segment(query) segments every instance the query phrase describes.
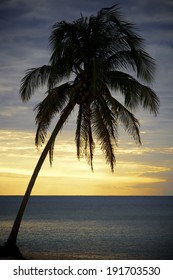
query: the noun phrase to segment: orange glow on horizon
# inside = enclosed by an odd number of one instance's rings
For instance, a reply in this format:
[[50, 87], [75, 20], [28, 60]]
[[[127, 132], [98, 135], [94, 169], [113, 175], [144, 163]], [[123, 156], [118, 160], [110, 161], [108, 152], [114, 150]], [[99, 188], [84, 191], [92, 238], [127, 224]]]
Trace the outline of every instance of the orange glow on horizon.
[[[144, 155], [156, 152], [154, 148], [138, 149], [130, 143], [126, 149], [122, 147], [117, 150], [117, 165], [114, 173], [111, 173], [110, 168], [106, 165], [99, 149], [96, 153], [94, 164], [94, 172], [92, 172], [84, 159], [77, 161], [75, 145], [72, 135], [61, 135], [56, 142], [53, 166], [50, 168], [48, 158], [44, 163], [36, 182], [32, 195], [166, 195], [164, 187], [166, 180], [162, 174], [169, 172], [170, 168], [155, 164], [149, 163], [144, 161]], [[40, 154], [34, 146], [34, 132], [6, 131], [1, 131], [1, 136], [0, 141], [1, 145], [0, 156], [0, 195], [23, 195], [25, 191], [31, 175]], [[142, 155], [142, 161], [140, 161]]]

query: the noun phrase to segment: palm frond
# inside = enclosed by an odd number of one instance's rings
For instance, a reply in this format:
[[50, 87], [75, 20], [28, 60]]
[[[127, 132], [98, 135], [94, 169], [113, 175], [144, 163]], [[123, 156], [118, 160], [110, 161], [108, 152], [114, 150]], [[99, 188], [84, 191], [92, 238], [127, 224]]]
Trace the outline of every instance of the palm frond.
[[[105, 53], [107, 52], [109, 55], [108, 60], [112, 62], [112, 66], [117, 67], [118, 63], [121, 65], [125, 66], [126, 70], [130, 65], [137, 74], [137, 77], [147, 82], [151, 82], [153, 80], [155, 71], [155, 63], [154, 59], [152, 59], [148, 53], [144, 51], [143, 46], [144, 41], [141, 37], [136, 31], [135, 25], [124, 20], [116, 4], [112, 6], [113, 7], [101, 9], [97, 16], [100, 20], [100, 21], [104, 23], [104, 28], [105, 32], [101, 35], [107, 40], [107, 47], [105, 44]], [[121, 53], [127, 54], [124, 56], [122, 61], [117, 56]]]
[[36, 146], [37, 146], [44, 143], [47, 132], [48, 129], [51, 121], [54, 116], [61, 111], [67, 102], [69, 100], [70, 96], [71, 83], [69, 82], [61, 85], [47, 92], [48, 93], [45, 99], [35, 107], [35, 111], [37, 111], [36, 119], [37, 129], [35, 140]]
[[51, 167], [52, 165], [53, 160], [54, 146], [55, 142], [54, 140], [51, 144], [49, 151], [49, 160]]
[[44, 65], [38, 68], [33, 68], [29, 69], [26, 71], [26, 75], [24, 77], [21, 81], [20, 91], [19, 92], [22, 100], [25, 102], [29, 100], [31, 96], [32, 95], [34, 94], [36, 89], [37, 89], [41, 86], [44, 86], [47, 82], [48, 81], [51, 70], [51, 67], [47, 65]]
[[120, 90], [120, 91], [124, 96], [124, 103], [126, 107], [130, 109], [134, 109], [141, 105], [144, 109], [148, 109], [152, 114], [153, 112], [156, 116], [157, 115], [159, 108], [159, 100], [156, 94], [151, 88], [144, 85], [140, 83], [130, 75], [127, 74], [119, 71], [109, 71], [107, 77], [108, 83], [111, 88], [115, 90]]
[[150, 83], [153, 81], [155, 74], [156, 67], [155, 60], [146, 52], [141, 48], [142, 49], [132, 50], [131, 60], [131, 64], [134, 70], [136, 69], [137, 74], [137, 78], [138, 78], [145, 82]]
[[76, 134], [75, 139], [77, 150], [77, 156], [80, 161], [80, 157], [81, 158], [83, 151], [82, 152], [83, 148], [82, 150], [83, 145], [83, 141], [81, 136], [82, 126], [83, 111], [82, 104], [79, 107], [79, 109], [77, 119]]
[[94, 140], [93, 140], [91, 124], [92, 113], [90, 108], [90, 104], [86, 104], [88, 105], [82, 103], [81, 105], [80, 103], [79, 110], [77, 120], [76, 136], [75, 138], [77, 149], [77, 155], [79, 160], [84, 154], [86, 159], [88, 163], [91, 167], [92, 172], [93, 170], [93, 155], [95, 147]]
[[116, 100], [114, 102], [114, 106], [118, 112], [118, 119], [124, 128], [128, 133], [130, 135], [131, 135], [137, 144], [141, 145], [141, 141], [139, 129], [140, 124], [137, 118], [128, 110], [120, 103]]
[[[50, 166], [51, 164], [52, 166], [53, 158], [54, 146], [56, 137], [59, 132], [63, 127], [63, 126], [67, 121], [76, 104], [76, 103], [71, 97], [68, 102], [62, 110], [57, 123], [55, 127], [56, 127], [53, 131], [51, 136], [48, 142], [50, 142], [49, 155]], [[54, 139], [50, 141], [50, 139]]]
[[112, 112], [120, 123], [128, 133], [130, 135], [131, 135], [137, 144], [141, 144], [140, 134], [139, 129], [140, 124], [137, 118], [135, 118], [134, 114], [133, 114], [117, 100], [111, 95], [109, 91], [105, 91], [104, 94], [106, 100], [109, 105], [109, 107], [111, 107]]
[[70, 97], [69, 101], [61, 112], [60, 116], [54, 130], [53, 131], [51, 136], [48, 142], [52, 139], [50, 143], [49, 153], [49, 157], [50, 165], [52, 165], [53, 159], [54, 145], [56, 137], [61, 129], [63, 128], [63, 126], [67, 120], [70, 115], [76, 104], [76, 102], [71, 98]]
[[[86, 26], [85, 20], [82, 16], [81, 18], [77, 20], [72, 23], [69, 23], [65, 21], [59, 22], [54, 25], [50, 38], [50, 44], [52, 48], [52, 55], [50, 59], [50, 65], [56, 65], [57, 72], [57, 76], [64, 77], [68, 78], [72, 72], [78, 71], [83, 68], [83, 65], [87, 55], [88, 50], [86, 45], [87, 41]], [[83, 44], [85, 40], [85, 45]]]
[[[109, 103], [105, 97], [104, 99], [104, 94], [99, 96], [98, 95], [97, 101], [97, 105], [99, 109], [101, 114], [102, 114], [103, 121], [105, 124], [110, 134], [110, 136], [114, 139], [116, 146], [117, 144], [118, 137], [118, 133], [117, 126], [118, 128], [117, 120], [117, 116], [112, 111], [109, 107]], [[106, 91], [110, 91], [108, 90], [110, 89], [106, 88], [105, 87]]]
[[109, 128], [105, 122], [105, 120], [102, 114], [103, 113], [100, 109], [96, 101], [94, 101], [93, 104], [93, 116], [92, 121], [94, 134], [97, 140], [98, 140], [102, 150], [105, 156], [106, 163], [110, 165], [111, 167], [112, 173], [114, 170], [114, 165], [116, 161], [115, 159], [114, 150], [114, 145], [116, 145], [112, 143], [112, 131], [110, 132]]
[[122, 22], [123, 20], [122, 16], [120, 12], [120, 10], [117, 4], [114, 5], [110, 7], [102, 8], [97, 14], [97, 18], [101, 21], [107, 24], [108, 26], [110, 23], [110, 26], [112, 21], [115, 17], [116, 18], [118, 22]]
[[85, 115], [85, 119], [84, 121], [88, 123], [87, 130], [87, 132], [85, 140], [85, 156], [89, 165], [91, 166], [91, 170], [93, 171], [93, 155], [95, 147], [95, 145], [92, 134], [91, 121], [90, 111], [88, 116]]

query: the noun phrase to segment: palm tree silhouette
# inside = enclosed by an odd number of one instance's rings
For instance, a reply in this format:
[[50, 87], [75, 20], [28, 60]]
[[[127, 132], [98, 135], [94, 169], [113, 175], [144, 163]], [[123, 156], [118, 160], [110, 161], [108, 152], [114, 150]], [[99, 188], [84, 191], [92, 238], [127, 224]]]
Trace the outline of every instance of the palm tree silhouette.
[[[136, 33], [134, 25], [124, 20], [121, 16], [117, 4], [109, 8], [104, 8], [99, 11], [96, 16], [84, 17], [83, 15], [78, 19], [72, 22], [61, 21], [56, 23], [53, 27], [50, 39], [50, 43], [52, 50], [52, 54], [48, 65], [45, 65], [38, 68], [29, 69], [21, 82], [20, 95], [24, 102], [28, 101], [35, 92], [35, 90], [41, 86], [47, 85], [47, 94], [45, 98], [35, 109], [37, 113], [36, 118], [37, 129], [35, 141], [37, 145], [44, 143], [48, 129], [52, 119], [59, 113], [59, 118], [55, 127], [39, 159], [31, 178], [10, 234], [5, 246], [9, 255], [17, 251], [16, 241], [22, 217], [36, 179], [44, 161], [49, 152], [50, 165], [53, 159], [53, 151], [55, 139], [75, 107], [78, 109], [76, 133], [75, 138], [78, 158], [85, 156], [93, 171], [93, 158], [95, 145], [95, 141], [98, 142], [104, 154], [106, 162], [110, 165], [112, 171], [114, 170], [115, 158], [115, 149], [118, 138], [118, 126], [121, 125], [134, 139], [136, 143], [140, 144], [139, 122], [132, 112], [140, 106], [157, 115], [159, 107], [159, 99], [153, 90], [148, 85], [153, 79], [153, 75], [155, 71], [155, 62], [143, 48], [143, 39]], [[117, 92], [122, 94], [124, 100], [123, 104], [116, 99]], [[15, 255], [20, 259], [20, 253]]]

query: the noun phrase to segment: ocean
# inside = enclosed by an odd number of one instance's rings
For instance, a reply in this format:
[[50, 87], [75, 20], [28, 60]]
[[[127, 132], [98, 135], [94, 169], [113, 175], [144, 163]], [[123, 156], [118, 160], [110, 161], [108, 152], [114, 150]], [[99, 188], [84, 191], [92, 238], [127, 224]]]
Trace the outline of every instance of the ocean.
[[[24, 215], [18, 237], [18, 245], [23, 255], [28, 259], [47, 259], [51, 260], [60, 259], [82, 259], [107, 260], [111, 259], [118, 260], [160, 260], [173, 259], [173, 196], [166, 196], [159, 197], [147, 196], [143, 197], [137, 196], [78, 196], [31, 196]], [[0, 245], [3, 245], [9, 235], [12, 224], [21, 201], [22, 197], [12, 196], [0, 196]]]

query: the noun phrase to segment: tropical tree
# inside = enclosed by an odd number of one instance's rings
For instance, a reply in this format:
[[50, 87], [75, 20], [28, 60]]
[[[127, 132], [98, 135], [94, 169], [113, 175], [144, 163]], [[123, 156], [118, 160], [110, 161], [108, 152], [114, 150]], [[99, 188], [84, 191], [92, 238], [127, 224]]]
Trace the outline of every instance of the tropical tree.
[[[16, 250], [16, 242], [19, 229], [23, 214], [36, 179], [44, 161], [49, 152], [50, 165], [52, 164], [55, 139], [75, 107], [78, 111], [75, 138], [77, 150], [77, 156], [79, 159], [84, 156], [93, 171], [93, 160], [95, 145], [96, 141], [100, 146], [106, 161], [113, 172], [115, 161], [115, 149], [118, 139], [118, 127], [121, 126], [133, 137], [136, 143], [141, 144], [139, 128], [139, 122], [132, 111], [140, 106], [157, 115], [159, 106], [159, 100], [156, 94], [148, 85], [152, 82], [155, 69], [155, 65], [154, 61], [144, 49], [143, 44], [143, 40], [135, 30], [135, 26], [122, 18], [117, 5], [108, 8], [104, 8], [99, 11], [96, 16], [84, 17], [83, 15], [78, 19], [72, 22], [61, 21], [56, 23], [53, 27], [50, 39], [50, 44], [52, 52], [48, 65], [44, 65], [38, 68], [29, 69], [21, 82], [20, 95], [24, 102], [28, 101], [38, 88], [47, 85], [47, 94], [43, 101], [35, 108], [37, 129], [35, 140], [36, 145], [43, 144], [45, 141], [48, 129], [53, 118], [58, 114], [58, 119], [54, 129], [38, 161], [31, 178], [13, 226], [9, 237], [5, 245], [9, 252]], [[118, 101], [116, 94], [122, 94], [124, 102], [123, 104]]]

